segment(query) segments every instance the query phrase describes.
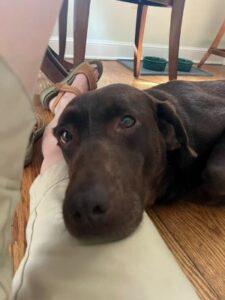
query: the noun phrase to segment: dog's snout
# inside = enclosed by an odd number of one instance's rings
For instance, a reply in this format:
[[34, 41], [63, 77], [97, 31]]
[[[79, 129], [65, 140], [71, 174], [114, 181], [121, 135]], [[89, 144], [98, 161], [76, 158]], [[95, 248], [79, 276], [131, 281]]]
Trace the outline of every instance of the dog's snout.
[[82, 240], [103, 241], [110, 241], [118, 239], [127, 235], [134, 230], [141, 219], [143, 208], [139, 193], [139, 184], [138, 175], [142, 176], [140, 167], [138, 171], [133, 173], [132, 166], [138, 164], [139, 160], [142, 162], [142, 156], [132, 151], [128, 151], [124, 156], [124, 145], [114, 144], [108, 139], [97, 139], [87, 138], [80, 146], [69, 167], [69, 174], [70, 178], [63, 204], [63, 217], [65, 225], [68, 230], [73, 236]]
[[75, 223], [75, 225], [78, 223], [82, 224], [86, 224], [88, 222], [94, 223], [98, 222], [102, 222], [105, 218], [109, 209], [109, 202], [106, 190], [104, 186], [99, 184], [96, 184], [91, 187], [87, 187], [86, 190], [82, 189], [75, 190], [72, 195], [67, 212], [72, 223]]

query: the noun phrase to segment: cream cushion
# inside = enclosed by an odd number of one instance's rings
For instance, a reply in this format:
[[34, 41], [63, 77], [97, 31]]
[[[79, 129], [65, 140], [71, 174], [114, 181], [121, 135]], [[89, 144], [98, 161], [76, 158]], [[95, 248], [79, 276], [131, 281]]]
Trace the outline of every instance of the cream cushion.
[[24, 258], [14, 278], [12, 290], [12, 298], [18, 300], [60, 300], [64, 299], [91, 300], [193, 300], [199, 299], [192, 286], [183, 273], [154, 226], [146, 214], [144, 214], [143, 221], [134, 233], [126, 239], [116, 242], [98, 245], [85, 245], [70, 235], [65, 228], [62, 217], [62, 203], [68, 180], [67, 169], [65, 163], [62, 159], [35, 180], [30, 191], [31, 200], [31, 211], [26, 233], [27, 237], [27, 250]]

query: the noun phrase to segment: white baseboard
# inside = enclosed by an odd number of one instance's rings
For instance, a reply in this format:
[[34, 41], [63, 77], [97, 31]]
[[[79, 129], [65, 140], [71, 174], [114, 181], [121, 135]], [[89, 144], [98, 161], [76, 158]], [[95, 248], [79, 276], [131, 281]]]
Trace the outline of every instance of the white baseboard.
[[[129, 59], [133, 58], [134, 47], [132, 43], [121, 42], [117, 41], [97, 40], [87, 40], [86, 58], [89, 59], [116, 60], [119, 59]], [[156, 44], [143, 44], [143, 56], [156, 56], [168, 59], [168, 47], [164, 45]], [[180, 52], [179, 57], [189, 59], [195, 62], [199, 62], [202, 57], [207, 50], [206, 48], [186, 47], [180, 46]], [[73, 38], [67, 38], [66, 53], [66, 58], [73, 58]], [[207, 61], [207, 64], [225, 64], [225, 59], [217, 56], [211, 55]], [[58, 51], [58, 37], [52, 37], [49, 44], [54, 50]]]

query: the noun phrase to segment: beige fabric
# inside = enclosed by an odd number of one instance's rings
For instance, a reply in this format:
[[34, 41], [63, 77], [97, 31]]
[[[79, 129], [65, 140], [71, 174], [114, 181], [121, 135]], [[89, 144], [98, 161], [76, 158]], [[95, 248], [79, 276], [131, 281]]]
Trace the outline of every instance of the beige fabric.
[[30, 104], [28, 98], [23, 89], [9, 68], [4, 63], [0, 56], [0, 72], [1, 76], [0, 83], [0, 157], [0, 300], [8, 299], [7, 295], [10, 287], [12, 274], [11, 269], [11, 263], [9, 253], [9, 245], [11, 237], [11, 227], [12, 217], [15, 210], [16, 203], [20, 198], [20, 182], [23, 166], [23, 160], [30, 131], [34, 122]]
[[31, 202], [31, 210], [26, 233], [28, 244], [25, 256], [15, 276], [13, 283], [12, 300], [19, 300], [94, 300], [199, 300], [191, 285], [177, 264], [174, 258], [164, 243], [153, 224], [145, 213], [142, 223], [131, 236], [121, 241], [100, 245], [85, 245], [69, 235], [64, 226], [62, 215], [62, 203], [66, 187], [68, 183], [67, 169], [64, 161], [61, 160], [49, 168], [35, 180], [30, 190]]

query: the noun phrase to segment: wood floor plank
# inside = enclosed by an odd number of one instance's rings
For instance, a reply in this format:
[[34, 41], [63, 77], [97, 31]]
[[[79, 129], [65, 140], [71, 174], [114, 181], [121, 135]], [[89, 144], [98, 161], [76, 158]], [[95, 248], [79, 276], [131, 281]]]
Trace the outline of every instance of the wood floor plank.
[[219, 297], [201, 273], [197, 266], [194, 262], [188, 255], [189, 251], [185, 251], [187, 250], [179, 244], [179, 240], [176, 240], [175, 236], [169, 230], [162, 220], [157, 214], [154, 209], [149, 209], [148, 214], [158, 229], [162, 237], [171, 251], [173, 253], [181, 267], [195, 288], [195, 289], [199, 296], [203, 300], [219, 300]]
[[167, 229], [180, 246], [188, 255], [194, 264], [213, 290], [215, 290], [221, 300], [225, 298], [225, 219], [225, 207], [207, 207], [185, 202], [180, 202], [169, 206], [154, 207], [154, 211]]

